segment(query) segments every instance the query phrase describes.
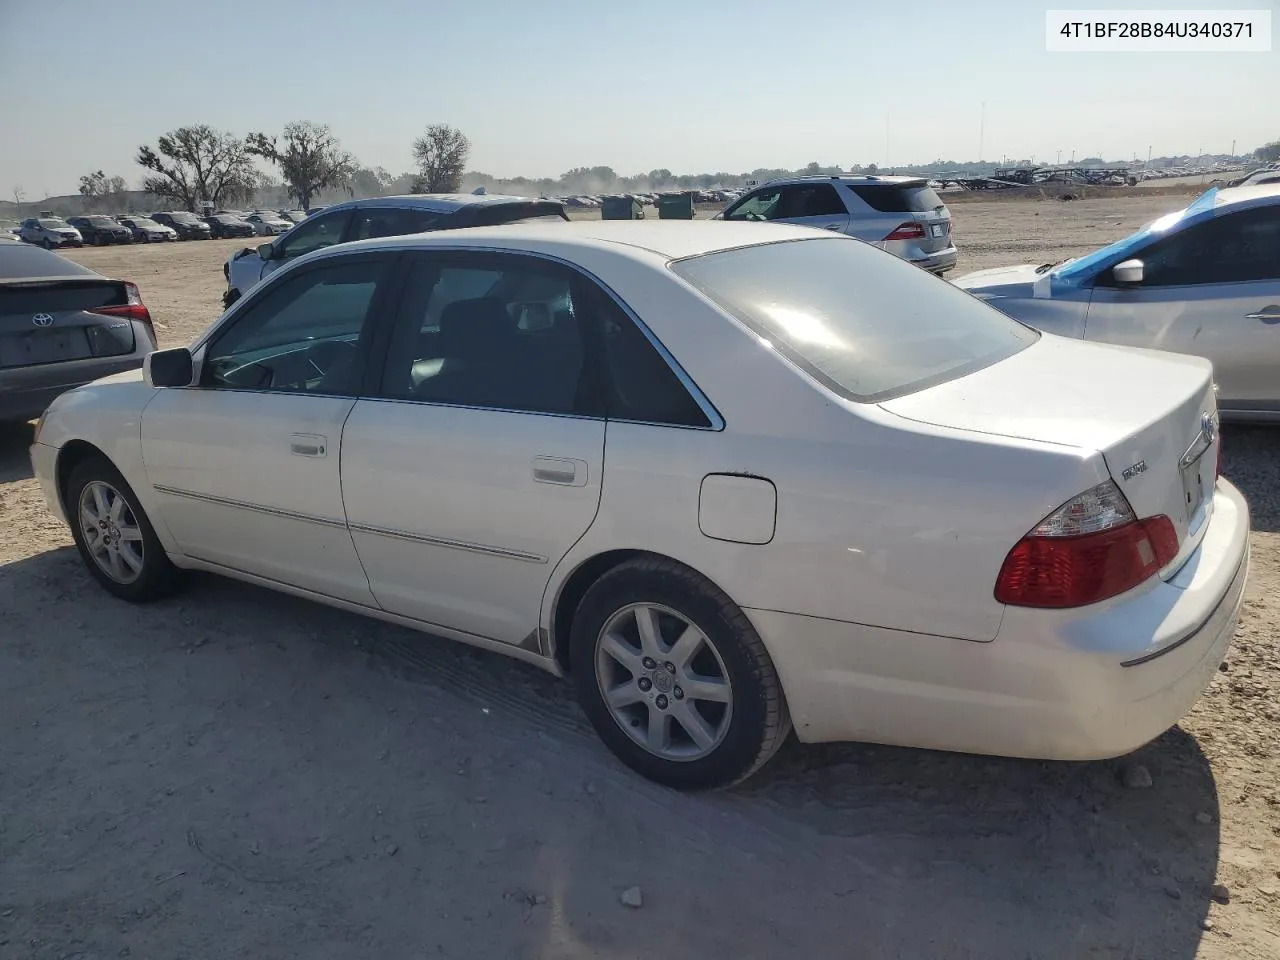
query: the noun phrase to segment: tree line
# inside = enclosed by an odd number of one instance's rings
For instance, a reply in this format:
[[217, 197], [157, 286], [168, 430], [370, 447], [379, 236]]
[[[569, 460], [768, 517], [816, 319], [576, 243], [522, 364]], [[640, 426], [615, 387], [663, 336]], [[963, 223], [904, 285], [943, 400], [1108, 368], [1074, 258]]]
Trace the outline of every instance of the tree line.
[[[562, 195], [741, 186], [747, 182], [799, 175], [875, 174], [877, 165], [824, 165], [814, 161], [800, 168], [760, 168], [742, 173], [722, 172], [677, 175], [665, 167], [623, 176], [608, 166], [576, 167], [555, 178], [498, 177], [466, 169], [471, 143], [461, 131], [444, 123], [431, 123], [412, 145], [416, 170], [395, 176], [381, 167], [364, 167], [343, 147], [328, 125], [303, 120], [287, 123], [279, 134], [252, 132], [242, 138], [202, 123], [180, 127], [137, 149], [136, 161], [146, 172], [139, 188], [151, 197], [194, 212], [204, 200], [218, 207], [244, 206], [258, 200], [295, 203], [307, 211], [319, 197], [451, 192], [479, 188], [525, 195]], [[86, 209], [121, 209], [129, 191], [124, 179], [98, 170], [81, 177], [79, 188]], [[989, 168], [990, 164], [939, 160], [933, 163], [895, 167], [894, 173], [923, 174]], [[1252, 155], [1260, 162], [1280, 161], [1280, 140], [1260, 146]], [[264, 161], [279, 177], [263, 171], [257, 161]]]

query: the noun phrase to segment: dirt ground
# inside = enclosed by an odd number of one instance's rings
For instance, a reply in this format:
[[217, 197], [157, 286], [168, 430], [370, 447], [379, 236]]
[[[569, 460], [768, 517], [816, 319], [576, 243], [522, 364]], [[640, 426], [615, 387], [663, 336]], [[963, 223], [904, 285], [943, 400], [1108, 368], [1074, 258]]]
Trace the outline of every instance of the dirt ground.
[[[182, 597], [141, 609], [111, 600], [82, 570], [67, 532], [47, 515], [26, 461], [27, 428], [0, 437], [0, 822], [0, 958], [496, 958], [802, 957], [807, 958], [1112, 958], [1276, 960], [1280, 948], [1280, 430], [1227, 428], [1224, 469], [1253, 506], [1253, 572], [1239, 635], [1212, 687], [1184, 722], [1128, 759], [1084, 764], [1011, 761], [864, 745], [788, 746], [762, 774], [732, 792], [686, 797], [646, 783], [617, 765], [594, 738], [564, 683], [516, 662], [214, 577], [198, 578]], [[1079, 255], [1186, 201], [1151, 195], [1058, 202], [968, 200], [953, 207], [961, 270]], [[165, 346], [186, 343], [216, 316], [228, 241], [75, 251], [75, 260], [139, 283]], [[640, 909], [619, 902], [632, 886], [644, 896]]]

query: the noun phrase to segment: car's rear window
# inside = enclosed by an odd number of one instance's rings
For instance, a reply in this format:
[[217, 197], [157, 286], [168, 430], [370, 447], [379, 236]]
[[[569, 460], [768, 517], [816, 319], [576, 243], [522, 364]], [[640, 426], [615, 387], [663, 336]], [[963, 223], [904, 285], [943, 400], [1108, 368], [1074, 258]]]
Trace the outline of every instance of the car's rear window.
[[961, 377], [1013, 355], [1035, 341], [1040, 335], [950, 284], [898, 258], [846, 237], [762, 244], [675, 261], [670, 268], [769, 343], [776, 350], [836, 394], [860, 402], [878, 402]]
[[853, 192], [876, 211], [890, 213], [929, 212], [945, 205], [936, 192], [926, 184], [910, 185], [890, 184], [876, 185], [854, 184], [849, 186]]

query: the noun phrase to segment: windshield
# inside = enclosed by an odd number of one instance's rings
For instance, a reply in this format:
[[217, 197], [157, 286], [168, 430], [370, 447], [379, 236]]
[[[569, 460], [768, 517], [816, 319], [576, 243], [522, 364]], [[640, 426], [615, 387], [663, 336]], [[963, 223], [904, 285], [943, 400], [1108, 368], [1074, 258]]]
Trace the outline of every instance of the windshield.
[[97, 227], [110, 226], [117, 226], [116, 222], [105, 216], [92, 216], [87, 218], [88, 222], [93, 226]]
[[751, 246], [675, 262], [670, 268], [747, 326], [795, 364], [837, 394], [860, 402], [878, 402], [951, 380], [1011, 356], [1035, 341], [1040, 335], [940, 279], [930, 277], [909, 263], [851, 239], [826, 238]]
[[59, 218], [41, 218], [37, 221], [41, 227], [48, 228], [66, 228], [70, 225], [65, 221]]
[[1158, 235], [1165, 234], [1182, 225], [1190, 217], [1212, 209], [1216, 203], [1217, 189], [1212, 188], [1187, 207], [1165, 215], [1143, 227], [1131, 235], [1068, 263], [1054, 273], [1058, 279], [1071, 280], [1091, 276], [1099, 270], [1120, 262]]
[[158, 228], [160, 225], [156, 222], [148, 218], [131, 218], [128, 222], [137, 227], [144, 228]]
[[200, 222], [193, 213], [185, 212], [176, 212], [170, 214], [171, 218], [176, 222], [184, 224], [195, 224]]

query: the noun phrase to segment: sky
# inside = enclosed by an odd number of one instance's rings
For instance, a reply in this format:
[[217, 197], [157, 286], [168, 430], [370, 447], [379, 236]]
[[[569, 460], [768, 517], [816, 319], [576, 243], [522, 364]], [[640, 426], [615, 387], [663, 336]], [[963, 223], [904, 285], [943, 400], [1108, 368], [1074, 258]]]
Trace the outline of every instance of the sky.
[[[1070, 0], [1029, 3], [1024, 0], [874, 0], [812, 6], [753, 0], [649, 0], [640, 4], [601, 0], [224, 0], [197, 3], [190, 0], [0, 0], [0, 44], [8, 74], [0, 95], [0, 198], [21, 187], [28, 198], [75, 192], [80, 175], [99, 169], [135, 184], [143, 173], [133, 160], [139, 145], [183, 124], [204, 123], [236, 133], [277, 132], [292, 119], [326, 123], [361, 163], [398, 173], [413, 169], [411, 143], [429, 122], [458, 126], [473, 143], [469, 168], [498, 176], [555, 176], [575, 166], [607, 165], [624, 175], [665, 167], [679, 174], [825, 164], [880, 164], [982, 159], [1125, 158], [1248, 150], [1280, 137], [1280, 40], [1271, 53], [1231, 54], [1050, 53], [1045, 50], [1045, 9], [1072, 7]], [[1077, 8], [1267, 8], [1280, 25], [1280, 0], [1167, 0], [1154, 4], [1091, 1]]]

